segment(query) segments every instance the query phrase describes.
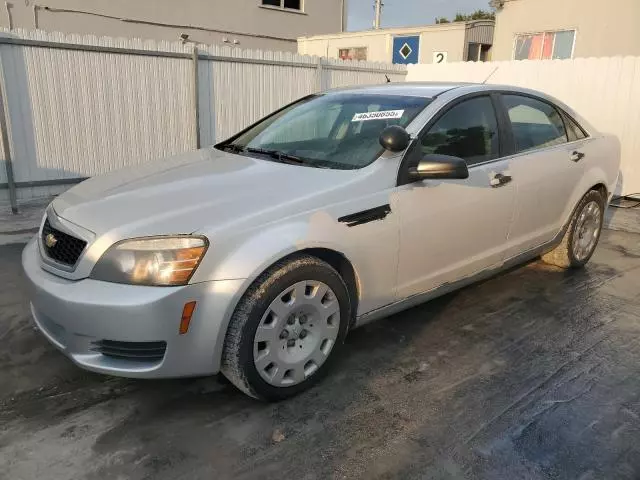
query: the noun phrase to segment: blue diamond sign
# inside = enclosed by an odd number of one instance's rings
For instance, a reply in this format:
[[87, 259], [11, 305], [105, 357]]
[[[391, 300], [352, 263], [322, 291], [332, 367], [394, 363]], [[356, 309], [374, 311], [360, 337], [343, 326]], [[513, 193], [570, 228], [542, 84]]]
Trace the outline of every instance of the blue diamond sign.
[[419, 63], [419, 56], [420, 36], [406, 36], [404, 37], [395, 37], [393, 43], [393, 63], [398, 64], [404, 64]]

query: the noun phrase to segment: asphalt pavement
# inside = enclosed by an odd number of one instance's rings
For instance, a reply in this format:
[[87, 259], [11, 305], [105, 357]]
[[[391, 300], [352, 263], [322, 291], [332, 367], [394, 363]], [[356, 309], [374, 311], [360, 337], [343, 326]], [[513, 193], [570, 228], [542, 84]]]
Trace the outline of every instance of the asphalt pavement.
[[350, 333], [344, 354], [324, 382], [296, 398], [273, 405], [255, 402], [217, 378], [158, 381], [126, 380], [82, 372], [52, 347], [32, 327], [20, 264], [21, 242], [0, 246], [0, 479], [14, 480], [125, 479], [380, 479], [640, 479], [640, 235], [606, 230], [594, 257], [585, 270], [567, 272], [535, 262]]

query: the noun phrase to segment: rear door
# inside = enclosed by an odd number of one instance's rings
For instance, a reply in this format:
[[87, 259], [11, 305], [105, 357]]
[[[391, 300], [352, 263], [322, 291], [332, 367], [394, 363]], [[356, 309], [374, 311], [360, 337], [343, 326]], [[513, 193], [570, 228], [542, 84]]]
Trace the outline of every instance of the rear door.
[[549, 241], [558, 233], [566, 220], [564, 216], [576, 185], [580, 180], [584, 172], [581, 148], [583, 139], [577, 139], [579, 127], [565, 124], [567, 117], [557, 107], [540, 98], [512, 93], [502, 93], [500, 97], [505, 119], [511, 127], [513, 155], [510, 164], [512, 175], [517, 187], [516, 209], [514, 219], [509, 232], [507, 258], [511, 257]]

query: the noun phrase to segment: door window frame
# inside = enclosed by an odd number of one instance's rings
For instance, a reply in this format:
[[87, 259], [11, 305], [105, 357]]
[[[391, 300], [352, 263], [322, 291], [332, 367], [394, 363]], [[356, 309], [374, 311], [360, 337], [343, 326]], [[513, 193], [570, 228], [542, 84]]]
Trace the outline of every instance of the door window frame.
[[[551, 101], [536, 95], [527, 92], [523, 92], [504, 90], [497, 90], [492, 93], [496, 93], [496, 100], [502, 112], [502, 117], [505, 124], [505, 129], [508, 130], [508, 136], [509, 140], [507, 154], [506, 156], [511, 157], [530, 154], [536, 152], [564, 147], [578, 142], [582, 142], [590, 138], [590, 135], [578, 121], [557, 105]], [[547, 146], [540, 146], [527, 150], [518, 152], [516, 148], [516, 143], [513, 133], [513, 129], [503, 97], [504, 95], [511, 96], [518, 96], [532, 99], [548, 105], [558, 113], [565, 129], [566, 142], [560, 144]], [[583, 133], [585, 137], [577, 140], [570, 141], [566, 118], [574, 122]]]
[[406, 184], [415, 183], [415, 181], [410, 179], [408, 173], [410, 165], [409, 164], [415, 150], [420, 148], [422, 137], [446, 114], [455, 107], [464, 102], [475, 98], [486, 97], [490, 99], [496, 119], [499, 138], [498, 145], [498, 156], [494, 159], [469, 165], [468, 169], [500, 161], [509, 155], [509, 148], [513, 146], [513, 141], [510, 123], [506, 123], [504, 118], [505, 110], [499, 98], [497, 91], [489, 90], [466, 94], [455, 99], [443, 107], [421, 128], [402, 158], [398, 172], [396, 185], [401, 186]]
[[[415, 149], [420, 147], [421, 139], [441, 117], [458, 104], [477, 97], [489, 96], [492, 102], [497, 119], [499, 139], [499, 157], [485, 162], [473, 164], [467, 168], [471, 169], [510, 158], [551, 149], [562, 148], [579, 142], [583, 142], [590, 139], [591, 135], [589, 131], [583, 127], [579, 121], [563, 109], [551, 101], [536, 95], [526, 92], [496, 89], [497, 90], [484, 90], [463, 95], [453, 100], [441, 108], [420, 130], [413, 140], [403, 156], [398, 171], [396, 185], [400, 186], [416, 182], [410, 179], [408, 173], [410, 160]], [[508, 111], [503, 101], [502, 95], [513, 95], [527, 97], [548, 104], [557, 111], [562, 119], [568, 141], [561, 144], [536, 148], [527, 151], [517, 152], [511, 122], [508, 115]], [[566, 119], [573, 121], [586, 137], [573, 141], [569, 141]]]

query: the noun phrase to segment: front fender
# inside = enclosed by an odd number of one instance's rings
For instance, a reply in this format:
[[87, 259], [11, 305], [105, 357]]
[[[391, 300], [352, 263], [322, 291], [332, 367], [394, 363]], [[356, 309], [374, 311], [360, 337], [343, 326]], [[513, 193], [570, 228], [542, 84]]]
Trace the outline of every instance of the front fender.
[[[228, 303], [221, 323], [215, 351], [222, 352], [228, 324], [242, 296], [258, 276], [279, 260], [297, 252], [313, 248], [329, 249], [342, 255], [353, 265], [359, 288], [358, 315], [393, 302], [395, 298], [398, 238], [396, 218], [389, 218], [352, 227], [338, 221], [327, 212], [317, 212], [308, 216], [250, 230], [221, 243], [214, 241], [193, 278], [193, 284], [200, 281], [241, 279], [241, 283]], [[219, 363], [219, 357], [214, 361]]]
[[[383, 218], [354, 226], [338, 220], [344, 213], [353, 213], [359, 209], [359, 205], [351, 204], [337, 211], [323, 210], [248, 229], [222, 239], [212, 238], [210, 248], [191, 281], [195, 283], [202, 281], [240, 279], [246, 279], [247, 286], [271, 265], [292, 253], [311, 248], [322, 248], [334, 251], [342, 255], [351, 263], [359, 283], [360, 297], [358, 315], [395, 301], [395, 291], [399, 236], [397, 213], [391, 212]], [[362, 209], [370, 208], [371, 201]]]
[[211, 253], [199, 268], [192, 282], [200, 281], [230, 279], [247, 279], [252, 281], [256, 278], [271, 265], [284, 257], [303, 249], [320, 247], [335, 250], [345, 255], [339, 233], [340, 229], [336, 229], [334, 220], [326, 214], [319, 213], [312, 215], [310, 219], [300, 218], [246, 231], [231, 238], [220, 244], [214, 242]]

